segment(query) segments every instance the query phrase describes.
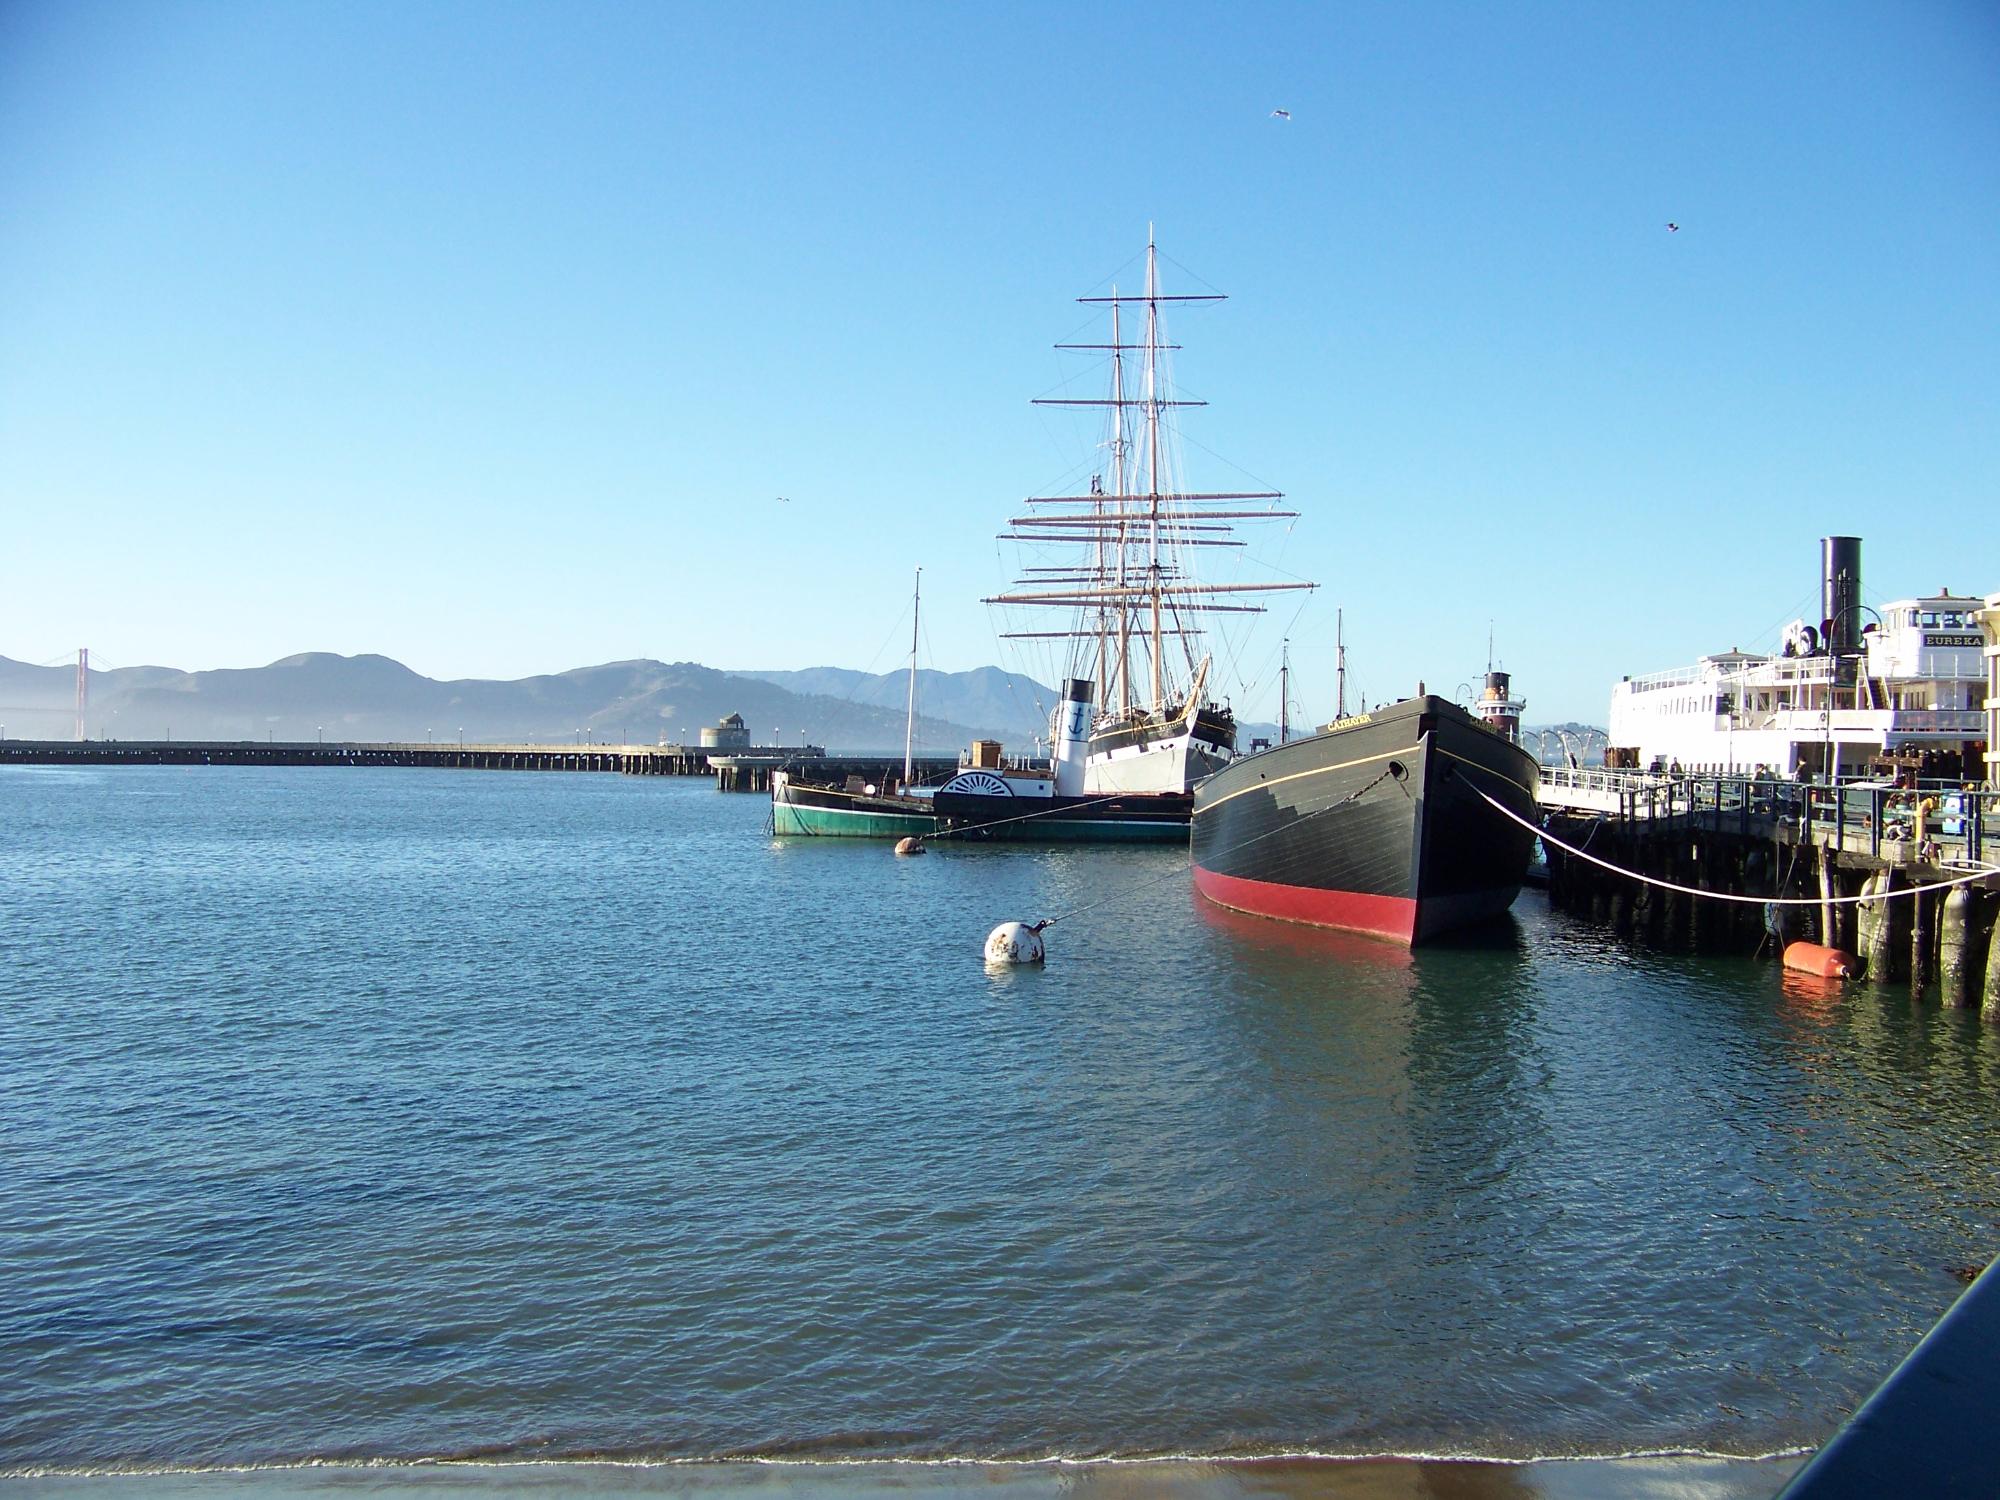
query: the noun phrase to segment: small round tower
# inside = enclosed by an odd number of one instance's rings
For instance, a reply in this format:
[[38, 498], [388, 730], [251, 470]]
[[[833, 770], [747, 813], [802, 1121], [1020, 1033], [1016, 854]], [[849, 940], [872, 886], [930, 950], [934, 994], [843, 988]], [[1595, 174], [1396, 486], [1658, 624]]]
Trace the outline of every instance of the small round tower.
[[1513, 697], [1510, 686], [1510, 673], [1490, 669], [1485, 675], [1484, 686], [1474, 705], [1475, 714], [1490, 727], [1500, 732], [1510, 741], [1518, 743], [1520, 736], [1520, 719], [1526, 703]]
[[703, 726], [700, 731], [700, 747], [704, 749], [733, 751], [750, 749], [750, 735], [741, 714], [731, 713], [714, 726]]

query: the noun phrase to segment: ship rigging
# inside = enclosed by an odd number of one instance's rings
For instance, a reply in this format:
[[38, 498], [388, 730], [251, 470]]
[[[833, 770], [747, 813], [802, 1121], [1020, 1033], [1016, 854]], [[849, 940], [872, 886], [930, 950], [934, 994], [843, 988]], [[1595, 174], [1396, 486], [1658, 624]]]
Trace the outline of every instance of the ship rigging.
[[[1205, 701], [1211, 658], [1195, 654], [1206, 616], [1264, 614], [1263, 595], [1313, 589], [1309, 581], [1205, 582], [1192, 562], [1197, 548], [1242, 548], [1233, 523], [1295, 520], [1277, 490], [1196, 491], [1176, 484], [1171, 413], [1208, 403], [1176, 397], [1168, 391], [1161, 354], [1180, 347], [1164, 340], [1163, 307], [1223, 301], [1223, 294], [1164, 294], [1160, 287], [1157, 246], [1149, 234], [1143, 293], [1080, 297], [1078, 302], [1109, 308], [1109, 343], [1058, 343], [1057, 349], [1108, 354], [1109, 394], [1095, 398], [1043, 397], [1037, 405], [1102, 409], [1107, 415], [1110, 486], [1094, 474], [1085, 495], [1030, 495], [1000, 539], [1028, 546], [1078, 550], [1082, 555], [1065, 564], [1024, 566], [1008, 591], [983, 600], [989, 605], [1063, 610], [1072, 616], [1069, 629], [1003, 631], [1002, 639], [1068, 640], [1072, 645], [1065, 675], [1091, 690], [1096, 702], [1086, 783], [1092, 790], [1181, 790], [1225, 762], [1235, 747], [1231, 710]], [[1127, 308], [1139, 309], [1144, 324], [1139, 341], [1127, 342], [1124, 327]], [[1139, 360], [1139, 394], [1128, 394], [1128, 355]], [[1184, 670], [1168, 668], [1169, 642], [1178, 646]]]

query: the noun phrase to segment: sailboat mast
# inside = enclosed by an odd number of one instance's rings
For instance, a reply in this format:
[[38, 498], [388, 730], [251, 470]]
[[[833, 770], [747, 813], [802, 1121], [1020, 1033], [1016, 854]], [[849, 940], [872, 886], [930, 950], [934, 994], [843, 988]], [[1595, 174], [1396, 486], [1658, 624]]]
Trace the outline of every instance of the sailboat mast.
[[1343, 611], [1337, 608], [1336, 615], [1336, 676], [1337, 682], [1336, 719], [1345, 718], [1347, 713], [1345, 693], [1346, 683], [1346, 667], [1343, 624]]
[[1153, 235], [1149, 226], [1146, 291], [1145, 396], [1148, 441], [1149, 533], [1149, 587], [1151, 591], [1151, 677], [1152, 703], [1156, 711], [1164, 712], [1163, 657], [1160, 543], [1159, 397], [1157, 389], [1158, 317], [1159, 310], [1156, 251]]
[[[1114, 503], [1122, 508], [1126, 493], [1126, 453], [1120, 303], [1115, 300], [1111, 303], [1112, 331], [1113, 495], [1119, 497]], [[1129, 708], [1130, 631], [1129, 626], [1129, 606], [1121, 599], [1118, 606], [1118, 641], [1121, 708]], [[1121, 588], [1125, 585], [1124, 526], [1118, 527], [1116, 585]], [[1099, 692], [1100, 709], [1109, 709], [1109, 689]], [[1103, 554], [1103, 542], [1100, 537], [1100, 559]], [[1099, 587], [1105, 580], [1100, 572]], [[1117, 290], [1115, 284], [1112, 289], [1114, 300]], [[1101, 514], [1105, 507], [1101, 504], [1098, 508]]]
[[913, 769], [913, 746], [921, 589], [921, 567], [917, 566], [915, 577], [915, 590], [913, 596], [913, 622], [908, 685], [905, 756], [903, 766], [903, 782], [906, 787], [911, 780]]

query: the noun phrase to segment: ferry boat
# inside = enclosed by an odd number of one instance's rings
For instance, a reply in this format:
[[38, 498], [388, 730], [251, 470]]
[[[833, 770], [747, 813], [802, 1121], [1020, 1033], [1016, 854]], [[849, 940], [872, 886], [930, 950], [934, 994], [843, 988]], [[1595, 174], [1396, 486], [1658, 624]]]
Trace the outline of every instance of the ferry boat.
[[[1321, 732], [1236, 760], [1196, 790], [1191, 852], [1195, 889], [1217, 905], [1278, 919], [1372, 934], [1414, 947], [1505, 912], [1519, 894], [1535, 843], [1537, 763], [1506, 726], [1518, 722], [1519, 705], [1508, 694], [1506, 674], [1491, 674], [1480, 714], [1428, 693], [1372, 711], [1337, 719]], [[1495, 810], [1487, 796], [1527, 821], [1526, 828]]]
[[1861, 539], [1831, 535], [1821, 540], [1820, 620], [1791, 622], [1775, 655], [1731, 649], [1678, 669], [1626, 678], [1614, 686], [1610, 707], [1608, 765], [1645, 770], [1756, 774], [1827, 780], [1899, 773], [1955, 780], [1981, 775], [1986, 718], [1980, 709], [1985, 680], [1978, 598], [1950, 593], [1901, 598], [1874, 610], [1861, 603]]

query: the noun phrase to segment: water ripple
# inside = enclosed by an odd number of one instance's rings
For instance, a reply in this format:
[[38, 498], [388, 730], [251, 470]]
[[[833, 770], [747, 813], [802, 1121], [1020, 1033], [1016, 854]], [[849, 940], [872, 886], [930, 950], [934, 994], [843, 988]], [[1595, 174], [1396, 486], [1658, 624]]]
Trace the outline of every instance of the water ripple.
[[[1420, 954], [1228, 916], [1191, 899], [1172, 851], [941, 849], [921, 862], [831, 840], [773, 843], [758, 800], [621, 777], [147, 768], [83, 777], [0, 774], [0, 1472], [470, 1455], [663, 1459], [1436, 1452], [1514, 1457], [1654, 1451], [1766, 1454], [1817, 1441], [1957, 1293], [1949, 1268], [1986, 1259], [1996, 1237], [1996, 1036], [1976, 1021], [1862, 990], [1832, 1001], [1790, 995], [1767, 967], [1625, 949], [1525, 902], [1508, 942]], [[1123, 889], [1136, 893], [1060, 923], [1046, 972], [985, 973], [979, 940], [997, 920], [1078, 909]]]

